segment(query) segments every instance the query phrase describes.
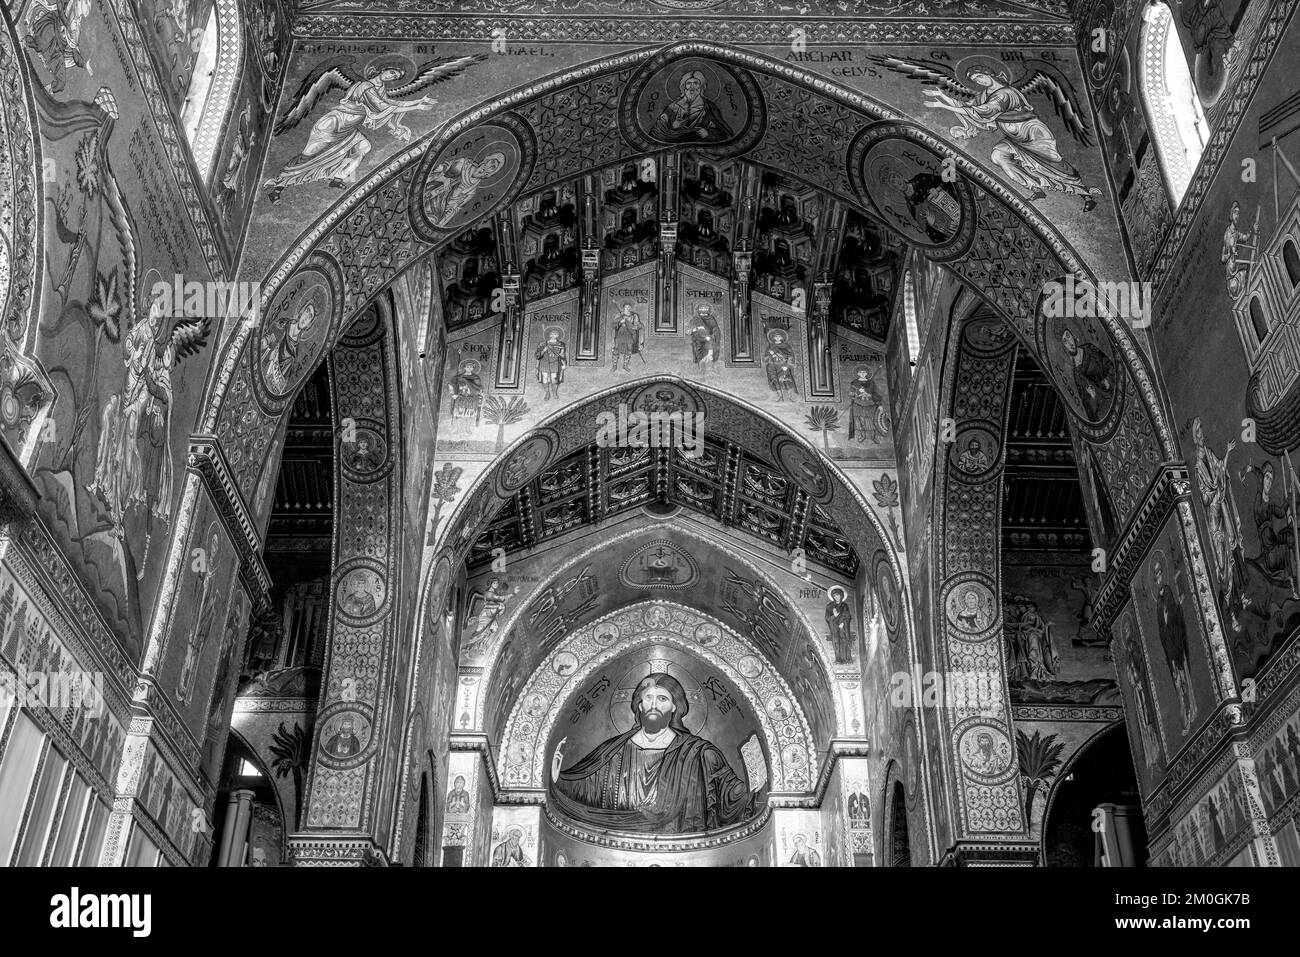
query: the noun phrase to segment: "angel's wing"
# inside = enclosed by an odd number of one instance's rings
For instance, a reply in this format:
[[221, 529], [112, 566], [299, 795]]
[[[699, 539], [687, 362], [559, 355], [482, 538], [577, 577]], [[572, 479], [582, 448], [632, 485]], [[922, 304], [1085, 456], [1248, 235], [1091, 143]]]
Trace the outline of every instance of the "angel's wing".
[[170, 333], [159, 337], [158, 348], [164, 348], [169, 338], [175, 348], [174, 366], [179, 366], [182, 361], [189, 356], [197, 353], [206, 345], [211, 327], [211, 318], [200, 316], [198, 317], [177, 317], [170, 321]]
[[388, 89], [387, 94], [392, 97], [404, 97], [426, 87], [459, 75], [472, 64], [486, 60], [489, 54], [480, 53], [471, 55], [445, 57], [427, 61], [421, 65], [415, 77], [408, 83], [396, 88]]
[[974, 97], [975, 93], [957, 80], [951, 68], [937, 61], [915, 61], [889, 56], [870, 56], [870, 60], [893, 72], [937, 86], [956, 99], [967, 100]]
[[1043, 62], [1031, 67], [1014, 85], [1025, 95], [1044, 94], [1051, 99], [1057, 116], [1062, 119], [1073, 138], [1085, 147], [1091, 145], [1091, 130], [1078, 107], [1072, 85], [1054, 69]]
[[353, 69], [355, 58], [344, 54], [322, 63], [305, 78], [294, 95], [294, 104], [278, 121], [273, 132], [278, 135], [295, 126], [307, 116], [322, 97], [334, 89], [349, 90], [358, 78]]

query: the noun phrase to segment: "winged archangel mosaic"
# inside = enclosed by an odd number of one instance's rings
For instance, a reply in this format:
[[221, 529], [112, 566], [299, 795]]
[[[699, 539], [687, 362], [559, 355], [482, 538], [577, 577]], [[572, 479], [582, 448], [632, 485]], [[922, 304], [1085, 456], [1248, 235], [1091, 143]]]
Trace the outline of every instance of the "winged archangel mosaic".
[[294, 95], [293, 104], [279, 119], [273, 132], [279, 136], [305, 120], [322, 100], [339, 90], [344, 91], [340, 101], [315, 120], [308, 140], [300, 154], [264, 184], [270, 200], [277, 203], [284, 188], [327, 179], [330, 186], [344, 190], [356, 182], [358, 170], [373, 147], [365, 131], [385, 129], [401, 142], [409, 142], [412, 131], [400, 120], [405, 114], [430, 110], [439, 101], [427, 94], [417, 99], [406, 99], [428, 87], [460, 75], [473, 64], [487, 59], [487, 53], [431, 59], [418, 67], [401, 55], [382, 55], [358, 71], [355, 57], [344, 55], [323, 62], [305, 78]]
[[926, 84], [924, 106], [953, 113], [959, 122], [948, 131], [953, 138], [971, 140], [991, 132], [999, 138], [988, 155], [1009, 181], [1029, 190], [1029, 200], [1045, 199], [1049, 190], [1082, 197], [1084, 212], [1094, 209], [1101, 189], [1087, 186], [1076, 168], [1062, 156], [1056, 135], [1038, 113], [1038, 104], [1050, 103], [1072, 138], [1079, 146], [1090, 146], [1092, 133], [1081, 111], [1078, 96], [1069, 80], [1046, 60], [1026, 60], [1013, 75], [1011, 66], [992, 57], [977, 55], [961, 59], [955, 67], [936, 61], [919, 61], [879, 55], [870, 59], [890, 70]]

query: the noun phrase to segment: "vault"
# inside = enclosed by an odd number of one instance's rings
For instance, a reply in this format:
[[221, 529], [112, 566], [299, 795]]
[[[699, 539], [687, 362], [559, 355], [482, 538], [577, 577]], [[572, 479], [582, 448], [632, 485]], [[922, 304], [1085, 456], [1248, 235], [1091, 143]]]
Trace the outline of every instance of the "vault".
[[[512, 598], [499, 626], [481, 645], [470, 643], [461, 648], [462, 685], [471, 704], [457, 703], [456, 731], [481, 729], [491, 737], [500, 735], [531, 674], [574, 634], [598, 620], [651, 600], [670, 601], [678, 608], [716, 620], [759, 654], [792, 690], [817, 747], [823, 752], [835, 736], [859, 733], [848, 728], [851, 709], [840, 695], [859, 693], [855, 687], [843, 693], [834, 678], [835, 664], [787, 582], [779, 581], [771, 566], [760, 570], [758, 558], [744, 553], [702, 524], [669, 519], [603, 534], [566, 555], [562, 564], [533, 588]], [[654, 565], [638, 565], [637, 558], [663, 544], [688, 557], [695, 573], [676, 589], [643, 578]], [[802, 579], [786, 576], [788, 580], [805, 585]]]
[[[441, 541], [456, 561], [480, 559], [470, 550], [486, 529], [513, 516], [504, 509], [521, 507], [516, 496], [536, 479], [585, 449], [589, 454], [604, 415], [617, 417], [621, 411], [670, 408], [703, 423], [705, 441], [713, 437], [715, 453], [724, 440], [733, 449], [726, 456], [714, 456], [713, 472], [701, 476], [703, 458], [679, 462], [675, 470], [695, 476], [712, 492], [706, 512], [727, 517], [743, 529], [735, 488], [727, 490], [729, 465], [732, 478], [743, 463], [755, 466], [754, 506], [768, 506], [774, 518], [788, 504], [800, 511], [799, 523], [851, 544], [855, 555], [870, 555], [879, 550], [893, 552], [889, 537], [874, 509], [842, 471], [775, 418], [702, 383], [688, 382], [674, 376], [653, 376], [603, 391], [545, 420], [498, 457], [465, 494], [449, 522]], [[781, 495], [764, 499], [756, 494], [764, 481], [780, 481]], [[790, 512], [781, 519], [786, 532], [775, 540], [790, 547], [802, 544], [804, 538], [789, 538]], [[691, 498], [679, 483], [672, 494], [679, 498]], [[732, 495], [733, 503], [725, 506], [723, 493]], [[654, 452], [677, 452], [668, 447]]]
[[[691, 61], [733, 78], [745, 104], [731, 124], [735, 136], [715, 144], [718, 157], [737, 156], [789, 179], [817, 187], [953, 269], [1001, 313], [1057, 384], [1085, 439], [1108, 449], [1100, 464], [1125, 520], [1145, 485], [1146, 470], [1123, 458], [1136, 433], [1151, 434], [1167, 457], [1175, 450], [1149, 368], [1122, 319], [1109, 316], [1079, 321], [1072, 330], [1076, 342], [1088, 341], [1126, 373], [1103, 408], [1082, 403], [1056, 328], [1050, 330], [1038, 304], [1044, 284], [1072, 272], [1090, 278], [1087, 267], [1057, 231], [1015, 191], [962, 153], [878, 103], [766, 58], [707, 43], [684, 43], [615, 56], [511, 93], [473, 111], [388, 162], [307, 231], [267, 279], [259, 324], [244, 326], [227, 346], [202, 428], [219, 436], [242, 495], [251, 500], [257, 464], [264, 458], [296, 382], [267, 389], [264, 358], [307, 300], [320, 315], [304, 348], [320, 352], [350, 317], [406, 268], [454, 242], [468, 225], [524, 196], [540, 193], [569, 177], [669, 148], [638, 111], [645, 90]], [[912, 162], [914, 176], [937, 176], [943, 166], [955, 168], [958, 177], [942, 205], [952, 214], [939, 234], [919, 228], [886, 199], [882, 169]], [[507, 161], [470, 196], [450, 195], [445, 170], [487, 144]], [[580, 102], [582, 135], [575, 137], [565, 117]]]
[[[505, 789], [542, 789], [553, 779], [549, 765], [567, 735], [591, 712], [592, 705], [610, 710], [616, 728], [628, 704], [627, 689], [619, 680], [626, 668], [610, 667], [633, 653], [664, 661], [664, 669], [690, 675], [692, 659], [705, 664], [704, 674], [717, 670], [743, 697], [743, 704], [727, 700], [721, 687], [710, 693], [708, 679], [687, 689], [696, 717], [686, 724], [697, 735], [712, 716], [715, 726], [740, 704], [761, 730], [772, 792], [806, 792], [816, 781], [813, 737], [794, 693], [764, 653], [717, 619], [673, 602], [658, 600], [631, 605], [573, 631], [532, 671], [506, 724], [498, 762], [500, 778]], [[594, 676], [604, 695], [577, 694]], [[597, 675], [604, 670], [614, 678], [605, 686]], [[575, 697], [587, 704], [586, 710], [573, 702]]]

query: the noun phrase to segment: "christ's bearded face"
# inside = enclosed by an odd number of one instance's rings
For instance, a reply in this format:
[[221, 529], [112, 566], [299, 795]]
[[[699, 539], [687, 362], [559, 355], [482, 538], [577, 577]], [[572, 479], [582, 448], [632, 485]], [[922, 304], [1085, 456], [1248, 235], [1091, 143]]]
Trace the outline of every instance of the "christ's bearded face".
[[310, 328], [314, 321], [315, 315], [315, 307], [309, 303], [295, 318], [288, 331], [290, 341], [297, 343]]
[[657, 685], [650, 685], [641, 692], [637, 709], [638, 720], [643, 730], [651, 734], [657, 733], [669, 724], [675, 707], [672, 695], [669, 690]]

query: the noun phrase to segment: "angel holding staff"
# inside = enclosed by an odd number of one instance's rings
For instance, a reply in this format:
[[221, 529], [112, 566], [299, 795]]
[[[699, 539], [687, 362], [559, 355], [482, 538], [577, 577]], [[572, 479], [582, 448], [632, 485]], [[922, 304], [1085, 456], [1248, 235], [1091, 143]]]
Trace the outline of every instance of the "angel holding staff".
[[274, 131], [277, 136], [297, 125], [308, 116], [320, 100], [337, 88], [344, 91], [341, 101], [315, 121], [309, 137], [300, 154], [264, 185], [272, 202], [278, 202], [284, 187], [327, 179], [330, 186], [342, 189], [356, 182], [359, 167], [373, 147], [364, 130], [386, 129], [401, 142], [408, 142], [412, 131], [400, 121], [403, 114], [431, 109], [438, 101], [428, 94], [416, 100], [402, 99], [428, 86], [460, 74], [473, 63], [486, 59], [486, 53], [430, 60], [421, 66], [409, 82], [403, 82], [411, 71], [410, 61], [395, 55], [376, 57], [361, 74], [356, 71], [354, 57], [340, 56], [322, 63], [307, 76], [295, 95], [293, 105], [278, 121]]

